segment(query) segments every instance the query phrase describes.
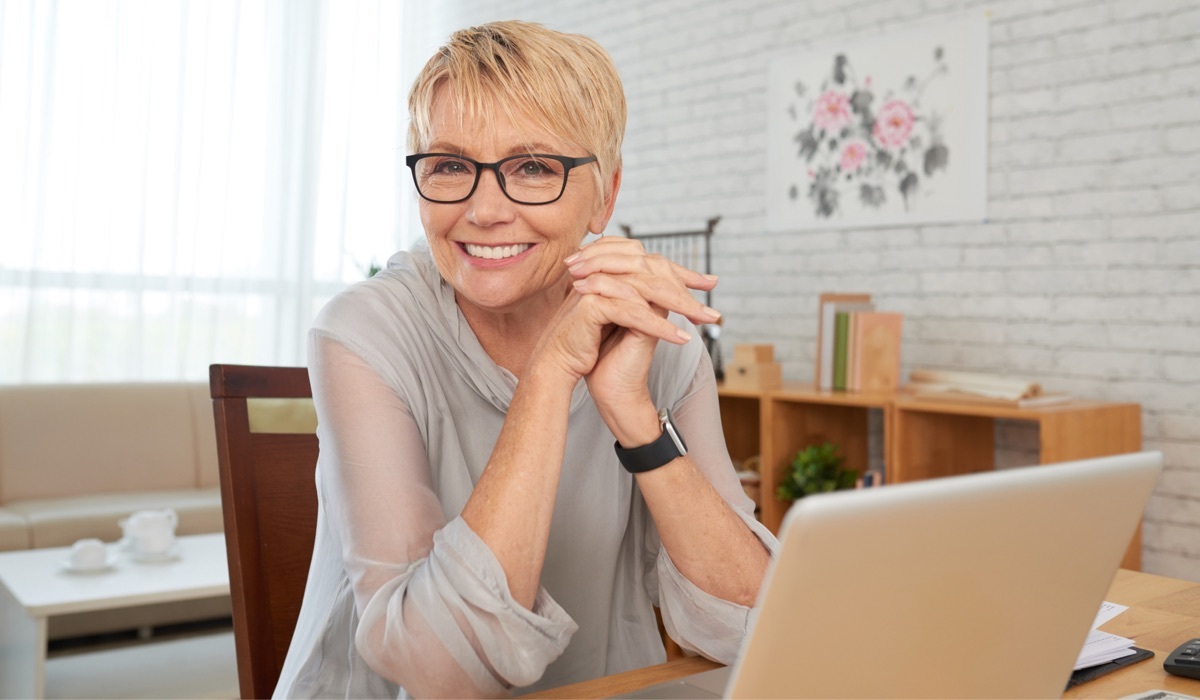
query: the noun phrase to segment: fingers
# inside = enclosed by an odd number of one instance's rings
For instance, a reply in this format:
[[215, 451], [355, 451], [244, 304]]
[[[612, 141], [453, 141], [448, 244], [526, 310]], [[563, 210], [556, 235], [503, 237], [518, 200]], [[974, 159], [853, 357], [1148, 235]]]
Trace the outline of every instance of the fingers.
[[[600, 239], [566, 260], [570, 274], [575, 278], [576, 289], [582, 293], [612, 295], [616, 298], [629, 299], [631, 294], [635, 294], [653, 305], [679, 313], [697, 324], [714, 323], [720, 318], [719, 312], [704, 306], [688, 290], [709, 291], [716, 285], [716, 277], [695, 272], [657, 255], [647, 254], [639, 242], [628, 239], [609, 237]], [[599, 280], [621, 280], [623, 286], [615, 286]]]
[[605, 272], [615, 274], [650, 273], [665, 274], [667, 270], [690, 288], [700, 291], [709, 291], [717, 285], [717, 277], [696, 272], [658, 255], [647, 253], [639, 241], [622, 237], [608, 236], [596, 240], [565, 261], [574, 276], [583, 276], [597, 272]]
[[[625, 279], [608, 275], [591, 275], [586, 277], [575, 279], [572, 284], [575, 290], [582, 294], [594, 294], [635, 304], [646, 301], [645, 297]], [[665, 308], [660, 316], [666, 316]]]
[[[615, 278], [598, 276], [576, 282], [576, 289], [581, 295], [577, 301], [581, 312], [591, 317], [594, 323], [609, 325], [634, 331], [676, 344], [685, 344], [692, 336], [666, 319], [666, 309], [651, 305], [632, 287]], [[588, 291], [579, 290], [580, 285]]]
[[[687, 343], [692, 337], [670, 322], [641, 299], [631, 300], [602, 296], [598, 294], [581, 294], [571, 291], [541, 338], [530, 360], [547, 367], [560, 369], [575, 381], [591, 374], [603, 356], [612, 356], [614, 347], [618, 345], [627, 350], [631, 345], [649, 348], [644, 362], [649, 362], [655, 343], [660, 340], [679, 345]], [[630, 355], [626, 352], [621, 354], [627, 359]]]

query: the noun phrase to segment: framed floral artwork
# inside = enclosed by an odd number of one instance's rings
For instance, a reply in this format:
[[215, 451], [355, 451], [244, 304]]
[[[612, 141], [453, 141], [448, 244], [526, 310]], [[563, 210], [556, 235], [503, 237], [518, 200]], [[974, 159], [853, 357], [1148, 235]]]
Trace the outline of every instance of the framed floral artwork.
[[982, 221], [986, 217], [988, 50], [986, 17], [974, 16], [776, 58], [771, 62], [768, 79], [767, 227], [773, 231], [819, 228], [867, 227], [955, 221]]

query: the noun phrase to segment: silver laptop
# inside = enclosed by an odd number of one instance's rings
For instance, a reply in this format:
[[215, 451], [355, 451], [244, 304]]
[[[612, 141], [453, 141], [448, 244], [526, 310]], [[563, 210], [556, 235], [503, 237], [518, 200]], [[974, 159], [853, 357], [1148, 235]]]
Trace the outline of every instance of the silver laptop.
[[902, 698], [1061, 697], [1089, 629], [1137, 526], [1162, 467], [1161, 452], [1143, 452], [1050, 465], [1018, 468], [808, 497], [790, 509], [781, 526], [781, 548], [760, 594], [756, 619], [735, 665], [652, 687], [626, 697], [836, 698], [841, 697]]

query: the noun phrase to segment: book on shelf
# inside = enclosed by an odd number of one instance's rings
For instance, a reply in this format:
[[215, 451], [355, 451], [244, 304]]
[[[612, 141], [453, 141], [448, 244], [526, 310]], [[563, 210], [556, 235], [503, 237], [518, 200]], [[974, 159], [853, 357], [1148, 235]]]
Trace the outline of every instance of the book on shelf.
[[846, 360], [846, 372], [845, 389], [849, 391], [859, 391], [861, 375], [861, 344], [857, 335], [857, 331], [862, 314], [867, 312], [848, 313]]
[[822, 293], [819, 297], [816, 361], [814, 375], [815, 383], [819, 389], [826, 390], [833, 389], [835, 332], [836, 316], [838, 312], [873, 310], [874, 306], [871, 301], [871, 295], [867, 293]]
[[902, 313], [876, 311], [870, 295], [865, 293], [824, 293], [820, 297], [814, 382], [819, 390], [835, 390], [879, 392], [894, 391], [899, 385]]
[[883, 392], [896, 390], [900, 383], [900, 356], [903, 314], [892, 312], [869, 311], [854, 313], [851, 319], [851, 333], [850, 390], [869, 392]]
[[837, 311], [835, 315], [834, 330], [834, 343], [832, 361], [833, 376], [832, 381], [832, 388], [836, 390], [846, 390], [846, 383], [847, 363], [849, 336], [849, 321], [850, 311]]

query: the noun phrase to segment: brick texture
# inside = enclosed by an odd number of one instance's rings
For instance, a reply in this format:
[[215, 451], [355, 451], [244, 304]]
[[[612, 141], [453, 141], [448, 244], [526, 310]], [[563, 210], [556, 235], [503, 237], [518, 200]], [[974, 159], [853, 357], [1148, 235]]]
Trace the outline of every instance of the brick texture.
[[[1193, 0], [1027, 0], [961, 1], [831, 0], [557, 0], [450, 0], [439, 4], [434, 28], [439, 37], [460, 26], [515, 16], [594, 37], [610, 50], [625, 81], [630, 107], [623, 187], [613, 221], [639, 227], [723, 217], [714, 240], [714, 271], [722, 277], [712, 303], [726, 313], [726, 355], [736, 342], [774, 343], [788, 379], [812, 379], [817, 296], [828, 289], [872, 291], [882, 308], [906, 314], [903, 367], [929, 366], [1014, 374], [1084, 397], [1142, 403], [1146, 448], [1164, 450], [1167, 469], [1146, 513], [1144, 569], [1200, 581], [1200, 243], [1200, 12]], [[966, 13], [987, 12], [990, 19], [988, 221], [984, 223], [781, 233], [765, 231], [766, 74], [772, 57], [844, 39], [848, 42]], [[1011, 424], [996, 428], [1002, 466], [1030, 462], [1037, 440]]]

